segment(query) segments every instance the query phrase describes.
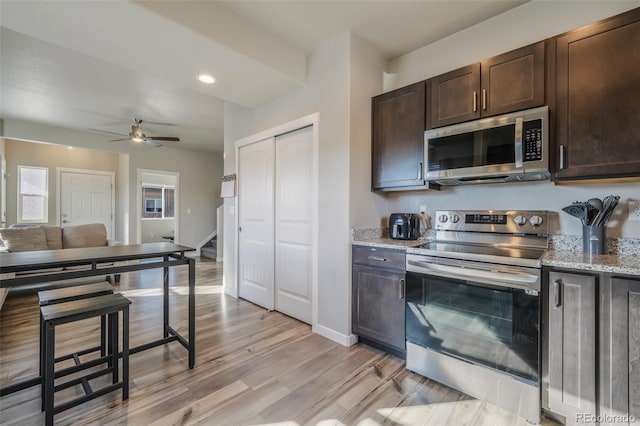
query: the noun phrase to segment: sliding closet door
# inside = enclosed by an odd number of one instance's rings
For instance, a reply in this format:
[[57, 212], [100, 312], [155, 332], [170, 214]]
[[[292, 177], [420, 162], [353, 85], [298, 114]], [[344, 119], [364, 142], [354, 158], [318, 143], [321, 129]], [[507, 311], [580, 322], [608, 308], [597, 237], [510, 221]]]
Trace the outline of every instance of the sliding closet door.
[[239, 283], [239, 296], [270, 310], [274, 310], [274, 205], [273, 201], [274, 181], [274, 139], [270, 138], [253, 144], [241, 147], [238, 152], [239, 253], [238, 261]]
[[276, 137], [275, 148], [275, 300], [276, 310], [308, 323], [312, 321], [312, 309], [311, 305], [312, 295], [312, 199], [313, 189], [312, 184], [313, 156], [313, 126], [305, 128]]

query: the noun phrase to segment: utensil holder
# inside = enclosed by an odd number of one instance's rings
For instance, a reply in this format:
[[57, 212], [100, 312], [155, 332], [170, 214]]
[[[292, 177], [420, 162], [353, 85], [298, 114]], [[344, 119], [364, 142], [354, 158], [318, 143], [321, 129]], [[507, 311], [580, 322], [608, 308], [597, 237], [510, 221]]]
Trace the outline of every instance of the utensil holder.
[[591, 254], [604, 254], [606, 245], [606, 226], [593, 226], [583, 225], [583, 252]]

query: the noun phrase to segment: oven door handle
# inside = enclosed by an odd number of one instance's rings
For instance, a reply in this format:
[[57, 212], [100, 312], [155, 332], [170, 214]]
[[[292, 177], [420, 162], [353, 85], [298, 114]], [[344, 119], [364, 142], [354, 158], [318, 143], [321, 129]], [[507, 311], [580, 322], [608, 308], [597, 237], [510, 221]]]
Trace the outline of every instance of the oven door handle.
[[412, 260], [407, 261], [408, 266], [415, 265], [417, 269], [409, 268], [407, 269], [414, 272], [439, 276], [447, 278], [472, 280], [476, 282], [480, 279], [490, 280], [490, 284], [504, 287], [528, 290], [538, 292], [539, 275], [530, 273], [508, 271], [510, 272], [491, 271], [477, 268], [448, 266], [434, 263], [421, 262]]

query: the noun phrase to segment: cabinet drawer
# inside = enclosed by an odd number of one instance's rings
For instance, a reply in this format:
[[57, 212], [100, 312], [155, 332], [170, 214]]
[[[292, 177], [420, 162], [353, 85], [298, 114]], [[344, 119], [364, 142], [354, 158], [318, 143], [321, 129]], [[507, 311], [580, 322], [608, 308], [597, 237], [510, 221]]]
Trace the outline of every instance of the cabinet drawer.
[[354, 246], [353, 249], [352, 258], [353, 264], [377, 267], [388, 269], [392, 269], [401, 271], [405, 271], [405, 252], [401, 250], [396, 250], [372, 247]]

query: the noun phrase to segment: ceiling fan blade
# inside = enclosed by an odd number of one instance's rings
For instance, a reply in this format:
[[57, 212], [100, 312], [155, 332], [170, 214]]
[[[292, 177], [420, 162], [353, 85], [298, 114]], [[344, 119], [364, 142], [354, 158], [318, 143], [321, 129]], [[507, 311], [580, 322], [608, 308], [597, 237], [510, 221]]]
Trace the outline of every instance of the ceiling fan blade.
[[161, 122], [144, 120], [144, 123], [154, 125], [170, 126], [173, 127], [177, 125], [174, 123]]
[[125, 138], [121, 139], [109, 140], [109, 142], [120, 141], [127, 141], [131, 139], [129, 138]]
[[146, 140], [142, 141], [145, 144], [154, 147], [159, 147], [163, 145], [159, 143], [153, 141], [148, 138]]
[[177, 137], [167, 137], [153, 136], [149, 136], [148, 135], [147, 140], [171, 141], [178, 142], [181, 140]]
[[112, 134], [122, 136], [128, 136], [125, 134], [117, 133], [113, 132], [96, 129], [93, 129], [91, 128], [87, 130], [98, 132]]

